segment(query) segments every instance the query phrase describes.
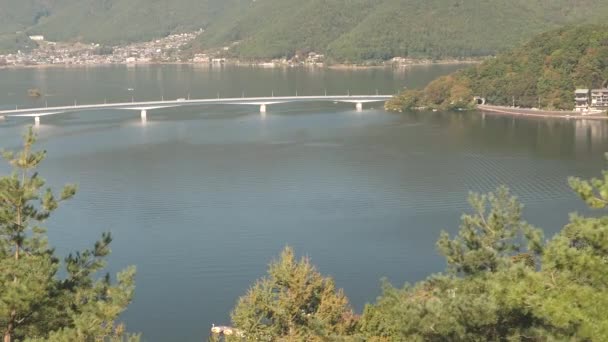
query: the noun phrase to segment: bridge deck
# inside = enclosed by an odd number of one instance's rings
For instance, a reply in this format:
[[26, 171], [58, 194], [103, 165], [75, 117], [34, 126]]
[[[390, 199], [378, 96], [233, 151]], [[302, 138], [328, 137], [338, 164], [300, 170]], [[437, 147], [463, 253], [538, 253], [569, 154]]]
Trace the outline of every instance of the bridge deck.
[[105, 109], [146, 110], [174, 107], [202, 105], [224, 104], [247, 105], [267, 105], [283, 103], [306, 102], [319, 102], [326, 101], [352, 103], [358, 103], [383, 102], [391, 98], [391, 95], [354, 95], [352, 96], [304, 96], [270, 97], [231, 98], [195, 99], [183, 99], [163, 101], [130, 102], [118, 103], [89, 104], [81, 105], [17, 109], [11, 110], [0, 110], [0, 116], [41, 116], [52, 115], [69, 112], [86, 111]]

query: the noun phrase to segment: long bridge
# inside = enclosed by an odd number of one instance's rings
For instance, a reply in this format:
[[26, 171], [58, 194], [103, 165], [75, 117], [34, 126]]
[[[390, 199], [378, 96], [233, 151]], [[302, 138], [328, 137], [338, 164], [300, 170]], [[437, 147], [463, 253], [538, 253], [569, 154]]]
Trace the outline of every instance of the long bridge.
[[260, 113], [266, 113], [268, 106], [276, 104], [302, 102], [321, 102], [350, 103], [355, 104], [357, 111], [363, 110], [363, 103], [384, 102], [390, 99], [393, 95], [356, 95], [326, 96], [291, 96], [277, 97], [223, 98], [201, 99], [189, 99], [181, 98], [174, 100], [169, 100], [138, 102], [109, 103], [97, 104], [77, 104], [66, 106], [31, 108], [18, 108], [7, 110], [0, 110], [0, 119], [11, 117], [33, 117], [36, 125], [40, 125], [40, 118], [45, 116], [56, 115], [64, 113], [90, 111], [109, 109], [114, 110], [126, 110], [139, 111], [141, 119], [144, 123], [147, 119], [147, 111], [169, 108], [187, 106], [214, 105], [226, 104], [259, 106]]

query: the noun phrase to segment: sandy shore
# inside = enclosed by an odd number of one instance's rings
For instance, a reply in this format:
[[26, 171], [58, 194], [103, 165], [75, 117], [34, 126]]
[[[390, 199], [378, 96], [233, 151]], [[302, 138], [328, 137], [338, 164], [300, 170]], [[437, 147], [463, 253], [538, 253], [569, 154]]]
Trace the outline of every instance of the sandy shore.
[[548, 118], [574, 119], [608, 120], [608, 115], [605, 113], [583, 114], [579, 112], [567, 111], [551, 111], [523, 108], [517, 108], [501, 106], [484, 105], [480, 105], [476, 108], [481, 111], [490, 113], [508, 115], [531, 117]]

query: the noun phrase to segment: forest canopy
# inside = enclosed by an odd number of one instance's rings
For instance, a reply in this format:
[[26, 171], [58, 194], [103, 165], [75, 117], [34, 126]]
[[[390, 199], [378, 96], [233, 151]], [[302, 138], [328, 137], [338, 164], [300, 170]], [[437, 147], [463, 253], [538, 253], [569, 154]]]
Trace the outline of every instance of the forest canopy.
[[[298, 53], [315, 52], [325, 54], [330, 61], [359, 63], [365, 61], [389, 60], [393, 57], [428, 58], [442, 59], [493, 55], [522, 43], [535, 34], [577, 22], [602, 23], [608, 15], [608, 2], [601, 0], [519, 0], [503, 1], [449, 0], [257, 0], [34, 0], [28, 1], [0, 0], [0, 36], [11, 36], [18, 32], [30, 35], [40, 34], [52, 41], [79, 41], [109, 45], [156, 39], [169, 34], [206, 29], [194, 45], [211, 50], [230, 46], [230, 56], [248, 59], [261, 59], [291, 57]], [[16, 50], [14, 39], [10, 38], [5, 42], [11, 42]]]
[[608, 25], [586, 25], [568, 27], [541, 34], [519, 47], [489, 59], [482, 63], [440, 78], [432, 82], [423, 90], [407, 90], [394, 98], [385, 105], [388, 110], [396, 111], [420, 108], [449, 110], [462, 108], [469, 109], [473, 106], [472, 100], [474, 96], [484, 97], [490, 105], [512, 105], [530, 108], [537, 107], [545, 109], [572, 110], [574, 106], [574, 91], [578, 88], [590, 89], [606, 86], [608, 79]]

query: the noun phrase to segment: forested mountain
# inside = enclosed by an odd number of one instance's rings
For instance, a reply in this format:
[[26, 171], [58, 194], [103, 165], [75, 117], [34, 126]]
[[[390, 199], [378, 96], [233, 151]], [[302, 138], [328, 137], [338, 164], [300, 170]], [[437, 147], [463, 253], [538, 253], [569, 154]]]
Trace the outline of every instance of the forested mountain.
[[22, 48], [28, 45], [29, 41], [24, 33], [17, 33], [36, 24], [41, 17], [49, 14], [51, 6], [45, 5], [44, 1], [38, 0], [0, 0], [0, 50]]
[[201, 38], [203, 46], [210, 47], [225, 45], [233, 41], [241, 41], [233, 53], [239, 57], [261, 58], [289, 56], [298, 51], [313, 51], [325, 53], [334, 60], [356, 62], [373, 59], [388, 59], [395, 56], [426, 57], [442, 58], [451, 57], [485, 56], [522, 43], [535, 34], [575, 22], [603, 22], [608, 16], [608, 2], [603, 0], [383, 0], [269, 0], [247, 1], [243, 0], [225, 12], [208, 30]]
[[29, 31], [45, 35], [54, 40], [64, 40], [77, 39], [109, 44], [136, 41], [148, 40], [181, 31], [193, 31], [208, 25], [211, 19], [217, 15], [226, 6], [230, 4], [230, 0], [100, 0], [63, 0], [70, 4], [44, 18], [34, 27]]
[[196, 45], [205, 48], [219, 48], [239, 41], [229, 52], [234, 56], [245, 58], [267, 58], [291, 56], [298, 52], [314, 51], [325, 54], [335, 61], [385, 60], [395, 56], [426, 57], [434, 58], [484, 56], [515, 46], [535, 34], [570, 23], [587, 22], [603, 22], [608, 15], [608, 2], [603, 0], [341, 0], [53, 0], [0, 0], [0, 42], [14, 39], [16, 31], [24, 31], [30, 34], [42, 34], [52, 40], [78, 40], [108, 44], [151, 39], [175, 32], [207, 28]]
[[50, 40], [61, 41], [76, 40], [109, 44], [149, 40], [176, 32], [196, 30], [207, 26], [212, 18], [216, 17], [226, 7], [231, 5], [232, 0], [0, 0], [0, 47], [15, 47], [14, 40], [17, 31], [24, 31], [28, 34], [42, 34]]
[[240, 42], [232, 51], [237, 56], [248, 58], [291, 57], [298, 51], [310, 51], [325, 52], [329, 45], [353, 29], [370, 13], [377, 7], [378, 0], [310, 0], [305, 2], [297, 0], [265, 0], [263, 1], [241, 1], [235, 6], [228, 10], [209, 27], [207, 31], [201, 38], [201, 42], [204, 47], [213, 47], [225, 45], [232, 42]]
[[608, 84], [608, 25], [587, 25], [569, 27], [548, 32], [537, 36], [522, 46], [488, 60], [483, 63], [438, 79], [432, 82], [423, 90], [407, 90], [387, 103], [386, 107], [390, 110], [404, 110], [421, 107], [443, 109], [471, 108], [474, 95], [485, 97], [490, 104], [499, 105], [513, 105], [524, 107], [540, 107], [548, 109], [572, 109], [574, 105], [574, 89], [579, 88], [599, 88]]

